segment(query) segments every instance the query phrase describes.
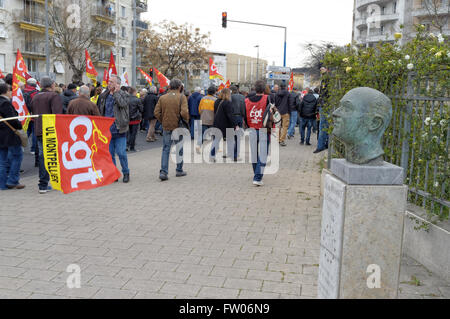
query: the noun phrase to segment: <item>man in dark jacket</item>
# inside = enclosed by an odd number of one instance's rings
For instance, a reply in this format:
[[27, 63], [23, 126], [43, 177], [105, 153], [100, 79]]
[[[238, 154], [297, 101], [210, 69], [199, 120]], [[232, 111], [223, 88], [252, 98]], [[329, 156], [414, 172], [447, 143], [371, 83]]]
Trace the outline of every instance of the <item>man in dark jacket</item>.
[[313, 125], [316, 118], [317, 110], [317, 100], [315, 96], [313, 91], [309, 88], [307, 88], [308, 93], [304, 96], [299, 109], [299, 115], [301, 119], [300, 129], [301, 139], [300, 144], [304, 145], [305, 141], [305, 130], [307, 127], [306, 145], [311, 145], [310, 142], [311, 130]]
[[[4, 123], [0, 122], [0, 190], [15, 189], [22, 189], [26, 186], [19, 184], [20, 174], [20, 169], [23, 157], [23, 152], [20, 138], [16, 135], [10, 127]], [[18, 114], [11, 103], [12, 91], [11, 87], [5, 83], [0, 83], [0, 117], [5, 118], [16, 117]], [[23, 125], [17, 120], [11, 120], [7, 122], [15, 129], [21, 130]]]
[[287, 136], [287, 132], [289, 127], [290, 117], [290, 111], [295, 107], [295, 102], [286, 88], [288, 87], [284, 83], [280, 85], [280, 89], [275, 97], [275, 104], [282, 118], [281, 128], [279, 142], [281, 146], [287, 146], [285, 141]]
[[323, 109], [328, 106], [329, 101], [328, 82], [329, 82], [328, 77], [328, 70], [325, 66], [320, 69], [322, 75], [322, 79], [321, 84], [319, 101], [318, 102], [320, 115], [319, 134], [317, 149], [313, 152], [317, 154], [327, 149], [328, 149], [328, 143], [329, 137], [327, 132], [328, 126], [328, 122], [327, 115]]
[[154, 142], [157, 140], [155, 136], [155, 129], [157, 120], [154, 115], [154, 111], [159, 98], [158, 97], [157, 92], [157, 88], [153, 85], [149, 90], [149, 92], [145, 98], [144, 103], [144, 112], [143, 117], [144, 121], [145, 121], [149, 122], [149, 126], [146, 139], [147, 142]]
[[62, 95], [63, 103], [63, 113], [65, 114], [67, 113], [67, 109], [70, 102], [71, 101], [77, 98], [77, 85], [70, 83], [67, 88]]
[[127, 143], [128, 147], [127, 149], [131, 152], [136, 152], [135, 146], [136, 142], [136, 138], [140, 123], [142, 119], [143, 107], [142, 101], [137, 96], [137, 90], [134, 88], [130, 88], [129, 103], [129, 109], [130, 119], [129, 130], [127, 136]]
[[78, 98], [71, 101], [68, 106], [67, 114], [72, 114], [92, 116], [100, 116], [98, 108], [94, 103], [90, 101], [90, 90], [88, 86], [81, 86], [80, 89]]
[[101, 115], [106, 117], [115, 118], [115, 121], [110, 129], [112, 136], [110, 143], [110, 151], [113, 162], [117, 167], [115, 155], [117, 154], [121, 164], [123, 176], [123, 182], [127, 184], [130, 180], [130, 172], [128, 166], [128, 160], [126, 151], [127, 143], [127, 133], [129, 129], [129, 115], [128, 94], [120, 89], [121, 87], [121, 80], [117, 75], [112, 75], [109, 79], [107, 90], [99, 96], [97, 103]]
[[199, 107], [200, 102], [204, 96], [199, 92], [201, 92], [201, 88], [200, 87], [196, 87], [194, 93], [189, 97], [188, 102], [189, 111], [190, 119], [190, 127], [191, 139], [194, 139], [195, 130], [195, 121], [199, 121], [200, 120]]
[[[48, 77], [42, 77], [41, 82], [42, 92], [37, 94], [31, 102], [32, 108], [34, 115], [51, 114], [61, 114], [63, 111], [63, 106], [61, 98], [54, 90], [56, 85], [52, 79]], [[35, 119], [35, 135], [37, 136], [39, 152], [39, 194], [46, 194], [49, 190], [49, 175], [45, 167], [43, 150], [42, 127], [42, 118], [40, 117]]]
[[290, 113], [290, 120], [288, 132], [288, 139], [290, 139], [294, 137], [295, 133], [295, 129], [297, 125], [298, 113], [298, 109], [301, 103], [299, 94], [297, 89], [295, 87], [293, 91], [293, 92], [290, 93], [294, 105], [293, 106]]

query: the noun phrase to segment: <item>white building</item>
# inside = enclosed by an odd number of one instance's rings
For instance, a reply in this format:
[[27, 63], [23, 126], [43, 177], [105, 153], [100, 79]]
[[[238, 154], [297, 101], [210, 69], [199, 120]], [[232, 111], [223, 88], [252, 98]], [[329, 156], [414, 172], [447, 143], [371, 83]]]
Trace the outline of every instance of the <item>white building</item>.
[[[354, 0], [353, 40], [356, 44], [372, 46], [381, 41], [394, 42], [394, 34], [398, 32], [403, 34], [402, 43], [411, 40], [415, 35], [415, 25], [424, 24], [428, 32], [450, 34], [449, 15], [450, 17], [449, 4], [449, 0], [442, 0], [438, 1], [428, 0]], [[433, 25], [432, 20], [438, 21], [442, 30]]]
[[[17, 49], [20, 49], [31, 75], [39, 78], [45, 74], [46, 68], [45, 39], [45, 0], [0, 0], [0, 68], [4, 74], [13, 72]], [[105, 24], [106, 32], [94, 40], [96, 44], [88, 50], [97, 52], [98, 58], [94, 64], [99, 75], [97, 80], [102, 81], [104, 68], [109, 66], [110, 51], [114, 54], [117, 70], [119, 75], [127, 71], [131, 82], [132, 61], [133, 17], [133, 1], [136, 1], [137, 21], [136, 25], [138, 33], [143, 30], [148, 29], [148, 25], [140, 20], [140, 14], [147, 11], [147, 0], [93, 0], [88, 2], [90, 7], [90, 20], [81, 22], [81, 24], [99, 22]], [[50, 76], [60, 83], [71, 83], [73, 73], [66, 61], [55, 61], [52, 56], [50, 60]], [[50, 40], [54, 31], [50, 26]], [[83, 81], [88, 82], [87, 78], [84, 74]], [[138, 56], [138, 64], [140, 60]]]

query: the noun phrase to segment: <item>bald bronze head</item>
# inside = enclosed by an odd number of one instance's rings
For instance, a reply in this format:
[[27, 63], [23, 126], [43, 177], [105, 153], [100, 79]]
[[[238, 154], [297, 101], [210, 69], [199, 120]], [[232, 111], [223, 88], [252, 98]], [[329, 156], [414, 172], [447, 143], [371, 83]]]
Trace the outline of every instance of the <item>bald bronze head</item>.
[[367, 164], [374, 161], [382, 161], [382, 157], [384, 152], [381, 142], [384, 133], [388, 127], [392, 117], [392, 104], [390, 99], [382, 93], [376, 90], [365, 87], [352, 89], [341, 99], [340, 106], [333, 114], [334, 126], [333, 134], [346, 145], [346, 158], [349, 162], [357, 164]]

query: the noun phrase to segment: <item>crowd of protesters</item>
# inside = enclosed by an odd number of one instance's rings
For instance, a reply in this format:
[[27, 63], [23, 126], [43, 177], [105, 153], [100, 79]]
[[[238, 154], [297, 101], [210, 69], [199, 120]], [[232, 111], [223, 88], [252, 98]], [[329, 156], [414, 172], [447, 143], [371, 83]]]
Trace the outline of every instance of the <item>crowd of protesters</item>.
[[[193, 141], [198, 131], [196, 151], [200, 153], [205, 133], [211, 128], [218, 129], [226, 140], [227, 131], [231, 130], [235, 132], [234, 143], [226, 143], [235, 149], [228, 149], [223, 157], [228, 157], [236, 162], [240, 160], [239, 140], [237, 132], [242, 129], [251, 128], [258, 145], [267, 142], [267, 147], [256, 149], [256, 158], [252, 160], [254, 176], [253, 181], [254, 186], [263, 186], [262, 182], [269, 144], [271, 140], [271, 129], [275, 127], [274, 116], [277, 111], [281, 118], [278, 144], [283, 147], [287, 146], [286, 139], [292, 139], [295, 135], [295, 127], [299, 127], [301, 145], [311, 145], [311, 132], [317, 132], [318, 145], [314, 153], [319, 153], [328, 148], [327, 120], [322, 110], [327, 101], [328, 95], [326, 82], [322, 81], [321, 87], [300, 92], [296, 89], [290, 92], [285, 84], [275, 85], [271, 88], [262, 80], [256, 82], [249, 93], [235, 85], [217, 92], [217, 87], [213, 85], [204, 90], [197, 86], [192, 94], [186, 91], [182, 82], [174, 78], [168, 87], [159, 89], [155, 86], [140, 90], [122, 85], [119, 77], [112, 74], [106, 88], [81, 84], [57, 85], [50, 77], [41, 77], [39, 85], [36, 79], [30, 78], [22, 89], [26, 106], [32, 115], [53, 114], [70, 114], [116, 118], [111, 128], [110, 154], [115, 165], [117, 155], [122, 171], [124, 183], [130, 183], [130, 173], [127, 152], [136, 152], [136, 138], [139, 131], [145, 132], [148, 144], [157, 141], [157, 134], [162, 135], [163, 145], [160, 173], [159, 177], [162, 182], [168, 180], [170, 150], [173, 143], [177, 144], [183, 139], [173, 140], [171, 132], [180, 127], [188, 128]], [[20, 169], [23, 156], [23, 148], [19, 137], [13, 130], [22, 130], [19, 120], [11, 120], [6, 122], [0, 122], [0, 189], [22, 189], [26, 186], [20, 184]], [[27, 134], [30, 140], [30, 152], [35, 156], [35, 167], [39, 167], [39, 193], [44, 194], [51, 190], [48, 173], [45, 167], [42, 140], [42, 121], [39, 116], [30, 121]], [[5, 118], [18, 116], [11, 102], [12, 75], [8, 74], [4, 80], [0, 80], [0, 117]], [[220, 139], [213, 135], [210, 161], [215, 162]], [[177, 161], [176, 176], [183, 177], [187, 174], [183, 169], [183, 161]], [[321, 72], [326, 74], [327, 68], [322, 68]], [[263, 128], [267, 129], [265, 134], [260, 133]], [[182, 147], [177, 153], [182, 156]], [[263, 120], [269, 118], [268, 124]]]

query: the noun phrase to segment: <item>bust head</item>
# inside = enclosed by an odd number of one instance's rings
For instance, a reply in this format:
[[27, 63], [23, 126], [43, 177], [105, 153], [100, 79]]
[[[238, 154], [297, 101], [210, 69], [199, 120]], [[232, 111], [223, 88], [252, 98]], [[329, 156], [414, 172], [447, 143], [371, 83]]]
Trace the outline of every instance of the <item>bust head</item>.
[[380, 92], [370, 88], [362, 87], [353, 89], [346, 94], [342, 99], [340, 103], [340, 107], [333, 113], [334, 127], [333, 134], [341, 140], [345, 144], [346, 150], [346, 159], [350, 162], [357, 164], [366, 164], [374, 160], [380, 159], [384, 152], [380, 143], [385, 131], [388, 127], [392, 116], [392, 105], [391, 101], [387, 96]]

